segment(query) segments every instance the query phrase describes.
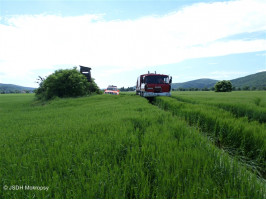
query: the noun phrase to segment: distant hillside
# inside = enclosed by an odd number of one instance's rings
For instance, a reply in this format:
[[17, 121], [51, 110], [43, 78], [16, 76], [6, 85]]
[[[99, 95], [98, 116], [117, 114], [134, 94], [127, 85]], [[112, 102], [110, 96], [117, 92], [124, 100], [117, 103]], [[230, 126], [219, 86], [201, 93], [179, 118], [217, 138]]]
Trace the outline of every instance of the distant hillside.
[[[248, 86], [251, 90], [253, 87], [257, 89], [262, 89], [266, 88], [266, 71], [263, 72], [261, 72], [243, 77], [231, 80], [230, 80], [233, 86], [233, 87], [240, 88], [244, 89], [243, 88]], [[177, 83], [173, 83], [172, 86], [173, 89], [184, 88], [182, 89], [195, 88], [201, 89], [206, 88], [212, 88], [218, 81], [219, 80], [207, 79], [196, 79], [198, 80], [187, 81], [189, 82]]]
[[37, 88], [26, 87], [10, 84], [4, 84], [0, 83], [0, 93], [3, 92], [7, 93], [16, 92], [28, 91], [32, 91]]
[[198, 80], [194, 80], [182, 83], [173, 83], [172, 86], [173, 89], [184, 88], [184, 89], [193, 88], [200, 88], [198, 89], [209, 88], [214, 87], [214, 86], [218, 81], [219, 80], [207, 79], [196, 79]]
[[232, 85], [235, 87], [242, 88], [247, 86], [251, 88], [254, 87], [256, 87], [258, 89], [262, 89], [266, 87], [266, 71], [262, 72], [261, 72], [254, 74], [239, 78], [231, 80]]

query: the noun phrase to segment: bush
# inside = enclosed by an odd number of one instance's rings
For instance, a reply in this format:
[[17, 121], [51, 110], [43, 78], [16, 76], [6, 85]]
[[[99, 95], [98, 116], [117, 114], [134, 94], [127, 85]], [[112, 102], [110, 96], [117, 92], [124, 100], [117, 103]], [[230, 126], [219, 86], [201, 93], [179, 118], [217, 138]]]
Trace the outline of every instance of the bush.
[[231, 92], [232, 90], [232, 85], [230, 81], [222, 80], [224, 81], [220, 81], [216, 83], [215, 88], [215, 92]]
[[92, 78], [92, 82], [88, 82], [86, 77], [77, 71], [76, 68], [72, 68], [74, 69], [64, 69], [57, 70], [52, 74], [46, 78], [46, 79], [39, 76], [38, 83], [39, 83], [39, 87], [36, 91], [36, 97], [39, 99], [47, 100], [51, 99], [55, 97], [74, 97], [87, 95], [93, 93], [100, 93], [100, 91], [97, 85]]

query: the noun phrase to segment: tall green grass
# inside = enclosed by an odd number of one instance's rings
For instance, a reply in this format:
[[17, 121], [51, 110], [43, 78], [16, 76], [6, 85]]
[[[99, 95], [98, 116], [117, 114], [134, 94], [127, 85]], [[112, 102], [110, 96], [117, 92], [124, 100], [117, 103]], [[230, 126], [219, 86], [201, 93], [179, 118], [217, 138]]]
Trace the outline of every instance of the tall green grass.
[[155, 103], [160, 107], [164, 109], [169, 110], [175, 115], [179, 116], [183, 118], [191, 125], [199, 127], [201, 131], [209, 133], [214, 140], [216, 145], [228, 149], [232, 153], [239, 156], [251, 165], [251, 166], [256, 168], [260, 173], [261, 171], [261, 176], [265, 177], [266, 161], [266, 132], [265, 125], [257, 122], [250, 122], [245, 118], [236, 118], [231, 114], [221, 109], [215, 107], [211, 107], [203, 104], [194, 104], [183, 102], [178, 101], [174, 98], [166, 98], [160, 97], [155, 99]]
[[[80, 98], [60, 99], [48, 102], [44, 104], [33, 102], [33, 95], [0, 95], [0, 179], [1, 183], [0, 198], [266, 198], [266, 182], [258, 178], [235, 160], [213, 145], [195, 129], [187, 126], [186, 122], [148, 103], [146, 99], [135, 96], [126, 95], [114, 96], [96, 96]], [[10, 186], [15, 185], [49, 186], [49, 191], [3, 190], [4, 185]]]
[[185, 102], [196, 104], [212, 105], [230, 112], [237, 117], [247, 117], [251, 121], [257, 121], [261, 123], [266, 123], [266, 92], [262, 91], [243, 91], [239, 92], [233, 91], [235, 92], [227, 93], [203, 92], [172, 92], [172, 96], [180, 101]]

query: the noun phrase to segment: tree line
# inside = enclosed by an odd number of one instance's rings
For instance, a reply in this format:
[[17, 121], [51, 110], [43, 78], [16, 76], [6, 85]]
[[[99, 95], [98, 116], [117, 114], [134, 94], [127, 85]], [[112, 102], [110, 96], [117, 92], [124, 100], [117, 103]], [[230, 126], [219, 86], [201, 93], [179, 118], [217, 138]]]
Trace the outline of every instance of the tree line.
[[[184, 88], [180, 87], [182, 88], [175, 88], [171, 90], [174, 91], [215, 91], [215, 88], [214, 87], [208, 88], [194, 88], [196, 87], [190, 88]], [[233, 91], [251, 91], [262, 90], [266, 90], [266, 87], [260, 88], [247, 86], [241, 87], [234, 87], [233, 85], [232, 90]]]
[[208, 91], [223, 92], [240, 91], [249, 91], [262, 90], [266, 90], [266, 87], [260, 88], [258, 88], [254, 86], [252, 87], [248, 86], [238, 87], [232, 86], [232, 83], [229, 81], [224, 80], [216, 83], [214, 87], [208, 88], [207, 87], [203, 88], [180, 88], [172, 89], [172, 91]]
[[22, 93], [32, 93], [35, 91], [29, 90], [0, 90], [0, 94], [10, 94], [17, 93], [15, 94]]

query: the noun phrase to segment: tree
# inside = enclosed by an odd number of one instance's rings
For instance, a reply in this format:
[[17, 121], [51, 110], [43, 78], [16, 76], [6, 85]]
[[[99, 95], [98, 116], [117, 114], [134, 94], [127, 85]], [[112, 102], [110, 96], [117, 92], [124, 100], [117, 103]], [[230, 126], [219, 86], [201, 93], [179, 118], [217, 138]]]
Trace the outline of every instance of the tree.
[[245, 86], [244, 85], [243, 90], [247, 90], [245, 91], [250, 90], [250, 87], [249, 86]]
[[92, 82], [88, 82], [85, 76], [77, 71], [76, 68], [72, 68], [74, 69], [68, 69], [62, 70], [64, 69], [57, 70], [52, 74], [46, 78], [39, 77], [38, 79], [39, 87], [36, 91], [36, 96], [38, 99], [42, 99], [46, 100], [51, 99], [55, 97], [73, 97], [82, 96], [93, 93], [100, 93], [100, 91], [93, 79]]
[[231, 92], [232, 90], [232, 85], [230, 81], [222, 80], [224, 81], [220, 81], [215, 84], [215, 92]]

